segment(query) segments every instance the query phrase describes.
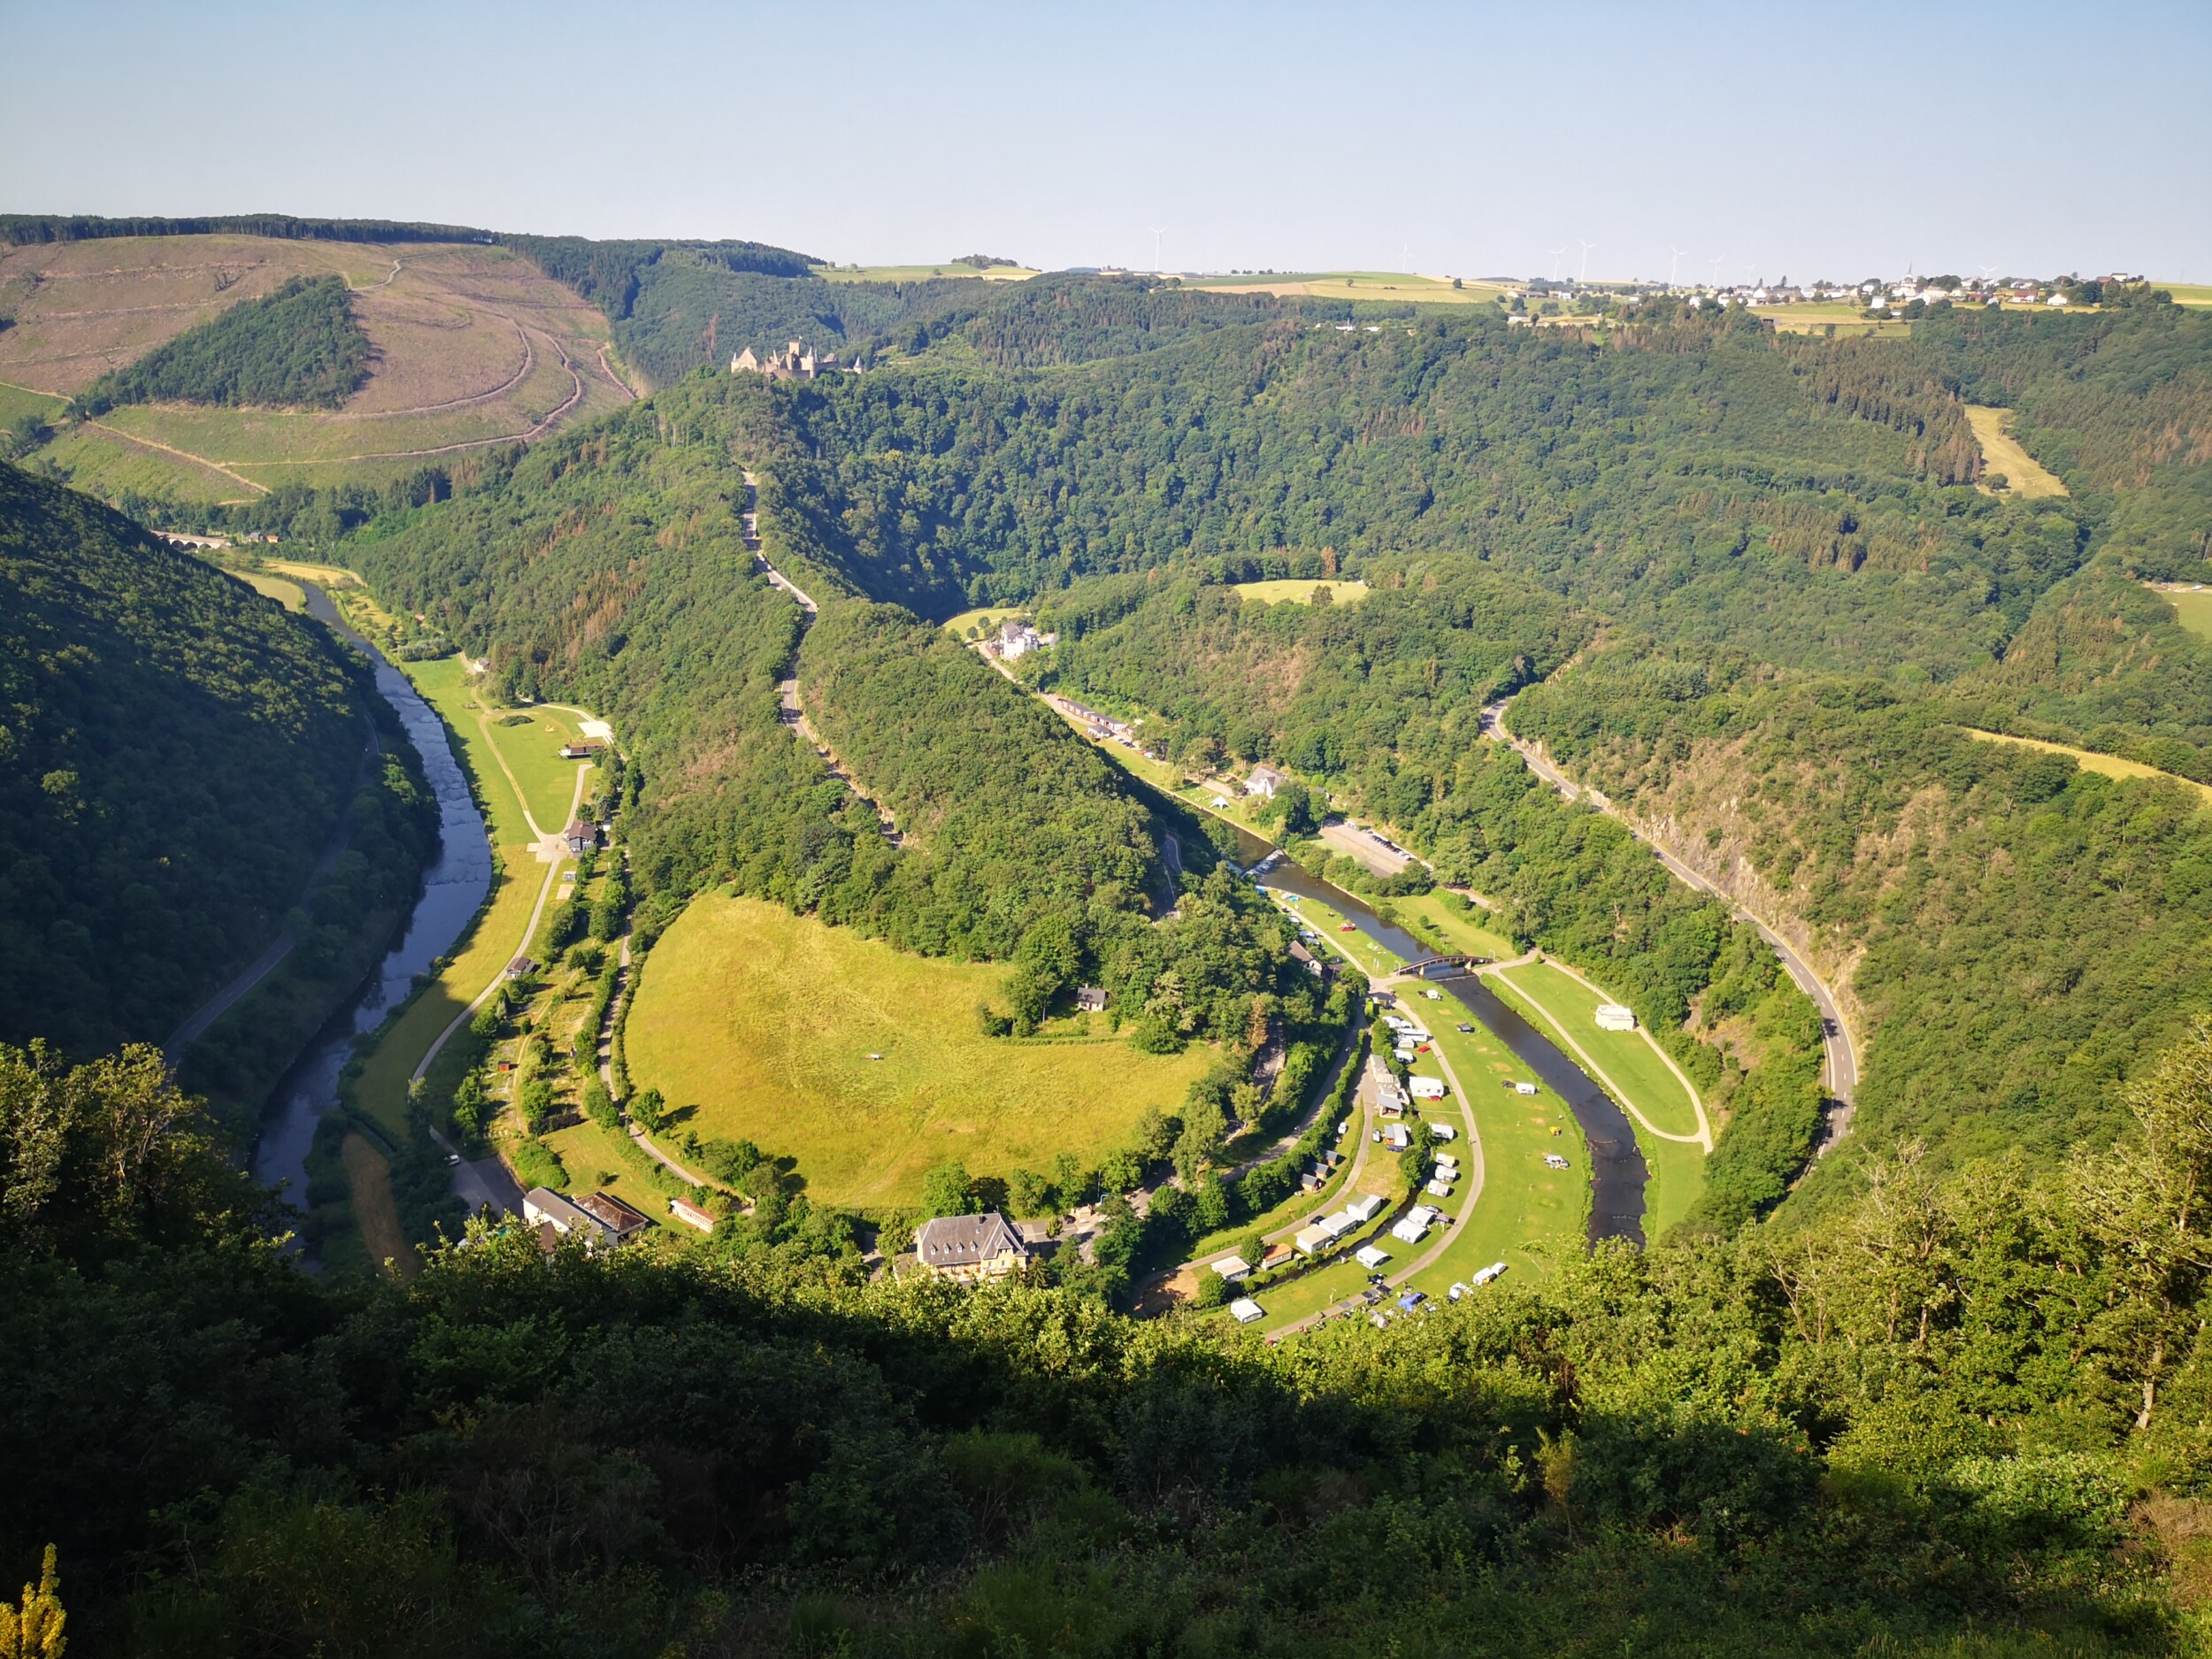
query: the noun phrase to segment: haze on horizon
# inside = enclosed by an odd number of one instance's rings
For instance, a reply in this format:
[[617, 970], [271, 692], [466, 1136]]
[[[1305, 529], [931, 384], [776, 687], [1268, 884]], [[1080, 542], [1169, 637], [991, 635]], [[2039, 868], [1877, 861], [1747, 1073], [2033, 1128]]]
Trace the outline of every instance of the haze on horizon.
[[1463, 275], [1575, 273], [1610, 278], [1850, 279], [1882, 272], [2142, 272], [2168, 281], [2211, 278], [2212, 9], [2173, 4], [1930, 10], [1886, 3], [1791, 13], [1747, 6], [1432, 9], [1269, 4], [902, 8], [853, 0], [801, 8], [653, 0], [622, 9], [403, 3], [294, 11], [234, 1], [184, 11], [130, 0], [39, 8], [8, 1], [12, 96], [0, 105], [0, 211], [166, 215], [258, 211], [434, 220], [552, 234], [759, 238], [841, 262], [933, 261], [980, 251], [1043, 265], [1126, 264], [1174, 269], [1409, 269]]

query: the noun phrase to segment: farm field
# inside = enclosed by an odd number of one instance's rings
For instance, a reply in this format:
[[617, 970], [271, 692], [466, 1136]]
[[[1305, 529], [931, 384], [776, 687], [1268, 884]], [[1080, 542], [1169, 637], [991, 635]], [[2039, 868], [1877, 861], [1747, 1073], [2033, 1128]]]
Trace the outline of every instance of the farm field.
[[1470, 281], [1455, 289], [1450, 279], [1402, 273], [1363, 272], [1213, 276], [1184, 281], [1187, 288], [1228, 293], [1270, 294], [1285, 297], [1311, 297], [1455, 304], [1492, 303], [1504, 288]]
[[1169, 1057], [1142, 1056], [1121, 1040], [1024, 1043], [985, 1037], [973, 1011], [1003, 980], [1004, 966], [924, 959], [757, 900], [712, 894], [695, 899], [657, 944], [646, 965], [626, 1029], [626, 1053], [635, 1086], [657, 1087], [680, 1113], [674, 1126], [707, 1137], [749, 1138], [770, 1154], [794, 1156], [812, 1195], [838, 1205], [910, 1205], [928, 1169], [956, 1157], [974, 1174], [1003, 1176], [1017, 1166], [1045, 1170], [1063, 1150], [1089, 1164], [1123, 1143], [1148, 1106], [1172, 1111], [1214, 1056], [1202, 1046]]
[[2203, 638], [2212, 640], [2212, 588], [2200, 588], [2185, 589], [2162, 588], [2156, 590], [2173, 605], [2182, 626]]
[[812, 275], [829, 282], [903, 282], [945, 279], [972, 279], [994, 281], [1022, 281], [1041, 273], [1036, 270], [1019, 266], [995, 266], [981, 272], [972, 266], [949, 262], [934, 265], [926, 264], [843, 267], [829, 265], [813, 267]]
[[1968, 734], [1980, 741], [2012, 744], [2071, 757], [2083, 769], [2116, 779], [2154, 778], [2178, 783], [2212, 801], [2212, 787], [2125, 758], [2056, 743], [1967, 727]]
[[2176, 303], [2189, 306], [2212, 307], [2212, 285], [2174, 284], [2158, 283], [2153, 286], [2164, 288], [2170, 293]]
[[365, 244], [211, 235], [113, 239], [0, 249], [0, 306], [14, 311], [18, 325], [0, 336], [0, 380], [64, 397], [243, 300], [266, 295], [293, 277], [342, 276], [377, 354], [369, 381], [338, 411], [294, 411], [152, 405], [117, 408], [97, 425], [67, 432], [50, 452], [88, 490], [160, 489], [190, 502], [243, 498], [286, 481], [382, 480], [433, 454], [541, 431], [549, 420], [583, 419], [630, 401], [631, 391], [611, 364], [611, 337], [601, 312], [506, 250], [472, 244]]
[[1963, 409], [1982, 449], [1985, 465], [2006, 477], [2008, 491], [2028, 500], [2067, 495], [2065, 484], [2037, 463], [2009, 434], [2014, 411], [1968, 404]]
[[[1601, 1032], [1594, 1024], [1594, 1010], [1601, 997], [1553, 964], [1546, 962], [1485, 976], [1494, 990], [1555, 1042], [1569, 1033], [1559, 1022], [1571, 1022], [1572, 1036], [1638, 1110], [1629, 1114], [1650, 1175], [1646, 1194], [1646, 1237], [1655, 1240], [1687, 1213], [1703, 1186], [1705, 1150], [1697, 1143], [1668, 1140], [1665, 1134], [1694, 1134], [1699, 1120], [1689, 1092], [1641, 1032]], [[1654, 1134], [1638, 1112], [1666, 1133]], [[1560, 1044], [1572, 1058], [1572, 1048]]]
[[1309, 604], [1316, 589], [1327, 588], [1334, 603], [1356, 603], [1367, 597], [1370, 590], [1363, 580], [1280, 579], [1233, 584], [1234, 590], [1242, 597], [1271, 604], [1284, 602]]

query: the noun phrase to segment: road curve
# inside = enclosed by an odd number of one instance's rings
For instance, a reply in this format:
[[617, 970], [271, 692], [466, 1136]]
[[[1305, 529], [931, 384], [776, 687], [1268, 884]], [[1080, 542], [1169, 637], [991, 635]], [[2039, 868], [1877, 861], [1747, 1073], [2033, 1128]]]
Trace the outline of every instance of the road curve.
[[1510, 744], [1535, 774], [1571, 800], [1588, 795], [1592, 803], [1630, 826], [1677, 879], [1724, 902], [1735, 915], [1750, 923], [1776, 951], [1794, 982], [1814, 1001], [1822, 1018], [1825, 1055], [1825, 1088], [1835, 1105], [1829, 1114], [1815, 1156], [1824, 1155], [1850, 1129], [1858, 1073], [1855, 1043], [1832, 991], [1793, 945], [1752, 911], [1691, 866], [1685, 859], [1598, 792], [1584, 789], [1548, 758], [1535, 744], [1517, 738], [1504, 724], [1503, 716], [1510, 698], [1487, 705], [1482, 711], [1482, 731]]

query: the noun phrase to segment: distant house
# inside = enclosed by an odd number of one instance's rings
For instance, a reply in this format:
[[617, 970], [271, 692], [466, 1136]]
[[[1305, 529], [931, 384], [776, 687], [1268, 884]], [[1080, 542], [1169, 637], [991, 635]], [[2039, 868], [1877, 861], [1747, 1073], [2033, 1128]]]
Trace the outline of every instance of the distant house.
[[1001, 626], [998, 642], [999, 655], [1005, 660], [1014, 660], [1034, 649], [1048, 648], [1056, 643], [1056, 634], [1041, 634], [1027, 621], [1010, 618]]
[[599, 842], [598, 826], [581, 820], [576, 820], [564, 831], [563, 838], [570, 855], [580, 857], [585, 853], [595, 849]]
[[1324, 973], [1323, 964], [1302, 943], [1294, 941], [1288, 948], [1291, 957], [1303, 966], [1310, 974], [1318, 977]]
[[1233, 1282], [1249, 1274], [1252, 1267], [1239, 1256], [1233, 1255], [1216, 1261], [1212, 1265], [1212, 1271], [1227, 1281]]
[[536, 972], [538, 964], [526, 955], [519, 955], [510, 962], [505, 970], [505, 976], [511, 979], [520, 979]]
[[1606, 1003], [1598, 1005], [1594, 1014], [1595, 1023], [1601, 1030], [1621, 1032], [1636, 1030], [1636, 1017], [1632, 1010], [1624, 1005]]
[[1104, 1011], [1110, 1001], [1109, 993], [1102, 987], [1092, 986], [1079, 987], [1075, 994], [1075, 1003], [1078, 1010], [1086, 1013]]
[[602, 753], [606, 746], [599, 741], [573, 741], [563, 745], [559, 751], [560, 757], [572, 760], [594, 758]]
[[935, 1276], [969, 1284], [1002, 1278], [1018, 1270], [1029, 1260], [1030, 1250], [1017, 1230], [996, 1210], [979, 1214], [938, 1217], [925, 1222], [915, 1236], [915, 1253], [920, 1267]]
[[1279, 787], [1288, 780], [1286, 777], [1270, 765], [1263, 764], [1255, 766], [1246, 781], [1245, 789], [1247, 795], [1255, 795], [1272, 798]]
[[649, 1217], [609, 1192], [593, 1191], [580, 1194], [572, 1202], [601, 1226], [611, 1242], [623, 1242], [653, 1225]]

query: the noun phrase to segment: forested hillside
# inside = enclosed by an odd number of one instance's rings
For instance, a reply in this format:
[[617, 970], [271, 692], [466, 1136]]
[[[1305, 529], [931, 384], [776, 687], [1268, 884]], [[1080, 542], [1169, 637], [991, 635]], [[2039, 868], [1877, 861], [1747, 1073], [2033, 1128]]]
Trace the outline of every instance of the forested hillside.
[[[1244, 1038], [1253, 995], [1277, 988], [1286, 967], [1256, 943], [1264, 905], [1240, 888], [1192, 903], [1174, 926], [1153, 928], [1165, 879], [1159, 827], [1102, 758], [978, 659], [902, 609], [869, 604], [854, 589], [927, 594], [925, 573], [872, 565], [772, 485], [763, 490], [764, 534], [778, 565], [805, 583], [823, 605], [800, 656], [800, 607], [757, 572], [737, 518], [743, 484], [725, 457], [782, 453], [768, 386], [719, 378], [691, 381], [586, 435], [541, 448], [458, 500], [378, 520], [349, 550], [374, 582], [471, 650], [486, 652], [502, 681], [526, 695], [559, 695], [608, 712], [626, 736], [638, 793], [630, 831], [641, 885], [663, 907], [718, 880], [930, 955], [1018, 963], [1018, 1016], [1027, 1022], [1079, 979], [1106, 985], [1142, 1037], [1170, 1046], [1191, 1036]], [[826, 739], [911, 839], [893, 847], [876, 814], [781, 723], [776, 684], [796, 657], [803, 691]], [[1202, 841], [1186, 849], [1194, 874], [1215, 862]]]
[[787, 1261], [734, 1221], [686, 1252], [540, 1250], [519, 1231], [437, 1251], [416, 1280], [311, 1280], [269, 1244], [257, 1196], [215, 1154], [204, 1121], [142, 1049], [79, 1071], [0, 1047], [0, 1167], [11, 1171], [0, 1263], [14, 1352], [0, 1376], [0, 1449], [14, 1475], [0, 1516], [0, 1560], [27, 1573], [54, 1544], [73, 1650], [150, 1655], [250, 1650], [266, 1654], [728, 1655], [2172, 1655], [2198, 1651], [2203, 1631], [2212, 1457], [2202, 1334], [2212, 1154], [2212, 1029], [2200, 1025], [2109, 1111], [2124, 1133], [2062, 1170], [2004, 1158], [1939, 1179], [1909, 1156], [1870, 1171], [1869, 1194], [1814, 1228], [1561, 1260], [1540, 1284], [1501, 1284], [1379, 1331], [1353, 1320], [1273, 1348], [1212, 1323], [1126, 1321], [1071, 1290], [865, 1280], [856, 1258]]
[[373, 347], [353, 312], [343, 278], [295, 278], [265, 297], [245, 301], [170, 341], [126, 368], [102, 377], [73, 401], [73, 411], [95, 417], [122, 403], [176, 402], [217, 405], [337, 408], [369, 375]]
[[[1624, 687], [1600, 668], [1525, 695], [1515, 717], [1640, 810], [1664, 810], [1676, 776], [1732, 780], [1765, 828], [1679, 813], [1715, 849], [1755, 846], [1761, 889], [1809, 926], [1870, 1018], [1866, 1151], [1912, 1133], [1971, 1149], [2010, 1138], [2052, 1154], [2099, 1123], [2101, 1088], [2136, 1070], [2203, 993], [2185, 974], [2147, 995], [2121, 987], [2183, 948], [2198, 833], [2177, 795], [2147, 817], [2095, 779], [2032, 799], [2035, 765], [1946, 733], [1958, 721], [2095, 745], [2193, 776], [2212, 775], [2212, 655], [2132, 573], [2188, 553], [2143, 528], [2185, 517], [2208, 450], [2199, 396], [2212, 326], [2144, 296], [2089, 318], [1935, 318], [1908, 342], [1778, 339], [1747, 315], [1655, 319], [1589, 335], [1465, 315], [1340, 329], [1282, 309], [1070, 280], [1009, 289], [918, 329], [912, 364], [795, 386], [715, 374], [687, 380], [593, 436], [541, 451], [485, 491], [375, 528], [357, 556], [413, 608], [435, 610], [520, 686], [565, 685], [638, 710], [651, 742], [640, 847], [671, 891], [718, 870], [828, 914], [913, 915], [898, 867], [866, 808], [823, 778], [806, 791], [749, 782], [812, 764], [773, 746], [772, 679], [796, 617], [741, 573], [714, 597], [768, 629], [746, 677], [713, 679], [666, 649], [713, 608], [664, 599], [663, 576], [710, 545], [733, 550], [732, 457], [761, 469], [764, 522], [810, 581], [941, 616], [975, 602], [1026, 598], [1065, 641], [1037, 671], [1075, 695], [1148, 712], [1179, 760], [1270, 759], [1396, 828], [1448, 878], [1496, 889], [1517, 933], [1628, 987], [1652, 1018], [1714, 1044], [1683, 1048], [1743, 1110], [1707, 1219], [1733, 1226], [1786, 1191], [1815, 1125], [1805, 1012], [1747, 956], [1717, 909], [1676, 894], [1642, 849], [1549, 801], [1477, 739], [1482, 703], [1541, 680], [1594, 640], [1651, 639], [1669, 666]], [[899, 625], [858, 654], [907, 638], [898, 696], [824, 704], [832, 741], [886, 780], [956, 772], [918, 764], [935, 707], [956, 727], [979, 713], [936, 678], [924, 632]], [[2074, 492], [2042, 502], [1982, 492], [1964, 403], [2005, 402]], [[1233, 597], [1236, 579], [1327, 574], [1366, 579], [1363, 604], [1265, 609]], [[1724, 758], [1697, 713], [1724, 687], [1732, 721], [1752, 692], [1806, 712]], [[894, 802], [924, 859], [990, 844], [985, 813], [930, 826], [936, 805]], [[841, 632], [826, 618], [806, 671], [832, 688]], [[742, 727], [686, 708], [734, 701], [744, 684]], [[1988, 1053], [1956, 1066], [1949, 1048], [1987, 1034]], [[2116, 938], [2108, 972], [2071, 964]]]
[[84, 1054], [127, 1040], [160, 1040], [183, 1014], [264, 948], [295, 903], [354, 786], [366, 736], [364, 672], [328, 636], [88, 499], [0, 465], [0, 809], [10, 839], [0, 858], [0, 1039], [42, 1038]]

